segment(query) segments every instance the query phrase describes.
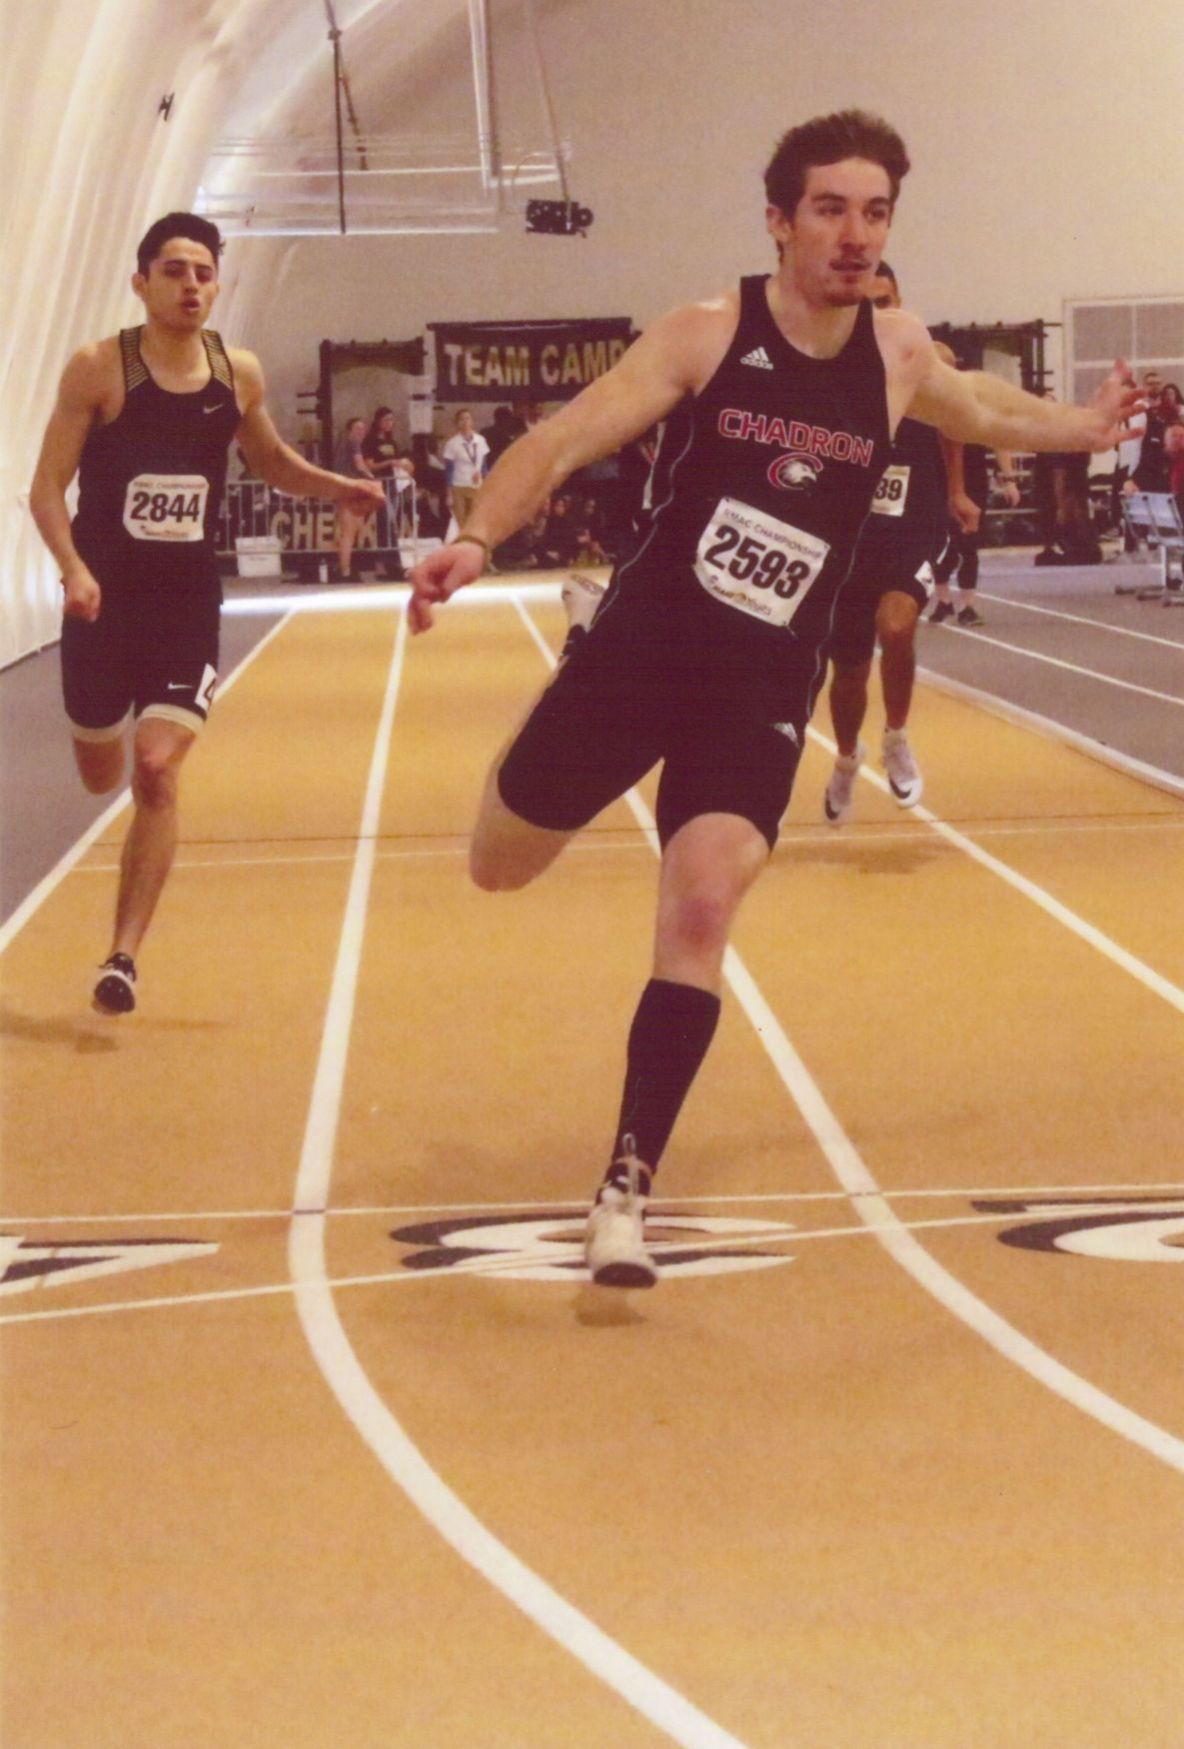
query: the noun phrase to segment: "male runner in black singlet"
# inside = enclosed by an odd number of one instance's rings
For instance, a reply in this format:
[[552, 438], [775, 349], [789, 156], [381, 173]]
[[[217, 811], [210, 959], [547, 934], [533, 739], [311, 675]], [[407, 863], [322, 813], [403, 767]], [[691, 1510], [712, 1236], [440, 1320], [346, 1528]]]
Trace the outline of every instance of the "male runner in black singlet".
[[[951, 516], [963, 527], [977, 527], [980, 509], [947, 479], [947, 456], [956, 465], [962, 450], [928, 424], [906, 417], [896, 429], [890, 463], [875, 490], [871, 510], [860, 535], [850, 573], [838, 599], [829, 650], [833, 668], [829, 704], [838, 753], [824, 797], [824, 817], [833, 826], [841, 825], [852, 813], [857, 773], [866, 753], [858, 737], [868, 707], [868, 685], [875, 646], [880, 643], [880, 674], [886, 721], [881, 754], [892, 795], [901, 807], [914, 807], [922, 794], [923, 780], [909, 744], [906, 728], [914, 685], [916, 625], [935, 579], [935, 568], [948, 541], [947, 526]], [[882, 260], [868, 293], [876, 308], [900, 309], [901, 299], [893, 270]], [[935, 352], [949, 365], [955, 362], [952, 350], [935, 341]]]
[[908, 161], [901, 139], [881, 121], [850, 110], [790, 130], [766, 170], [767, 228], [782, 252], [778, 268], [710, 301], [674, 309], [646, 331], [615, 368], [509, 448], [492, 471], [458, 539], [428, 556], [412, 572], [411, 626], [430, 628], [435, 606], [482, 573], [488, 553], [528, 519], [568, 475], [666, 419], [652, 512], [638, 550], [618, 568], [602, 605], [490, 775], [471, 844], [471, 874], [482, 889], [519, 889], [545, 869], [579, 828], [662, 761], [657, 811], [662, 850], [653, 970], [630, 1031], [624, 1094], [611, 1162], [587, 1222], [586, 1249], [593, 1280], [614, 1286], [652, 1286], [657, 1272], [644, 1244], [643, 1215], [652, 1174], [715, 1028], [727, 935], [740, 901], [767, 861], [787, 802], [824, 663], [835, 601], [901, 418], [908, 412], [955, 439], [1022, 449], [1108, 449], [1138, 400], [1125, 365], [1116, 366], [1089, 409], [1048, 404], [986, 374], [963, 375], [940, 361], [922, 322], [906, 311], [874, 311], [867, 297]]
[[[219, 232], [197, 214], [171, 213], [154, 223], [140, 243], [133, 288], [145, 307], [145, 324], [81, 349], [67, 364], [30, 493], [34, 519], [61, 569], [65, 600], [61, 656], [64, 697], [78, 768], [88, 791], [107, 793], [123, 780], [125, 725], [135, 715], [132, 788], [135, 812], [123, 849], [112, 947], [94, 992], [94, 1007], [105, 1014], [124, 1014], [135, 1007], [135, 957], [174, 858], [179, 768], [208, 714], [217, 679], [221, 585], [213, 543], [230, 442], [239, 443], [255, 475], [289, 494], [329, 499], [364, 514], [383, 501], [381, 487], [314, 468], [281, 441], [264, 406], [264, 384], [258, 361], [250, 352], [227, 348], [204, 324], [218, 290]], [[80, 474], [79, 510], [71, 524], [65, 493], [76, 472]]]

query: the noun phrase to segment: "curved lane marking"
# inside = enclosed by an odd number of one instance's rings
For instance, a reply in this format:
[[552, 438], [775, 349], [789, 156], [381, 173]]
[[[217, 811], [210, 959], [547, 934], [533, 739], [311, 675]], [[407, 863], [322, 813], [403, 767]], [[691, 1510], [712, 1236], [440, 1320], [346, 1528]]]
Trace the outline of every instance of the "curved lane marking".
[[361, 834], [344, 915], [296, 1185], [288, 1259], [299, 1319], [316, 1362], [341, 1407], [390, 1477], [450, 1547], [554, 1641], [683, 1749], [745, 1749], [741, 1743], [625, 1650], [531, 1570], [487, 1529], [423, 1457], [368, 1378], [340, 1321], [326, 1269], [325, 1232], [333, 1159], [391, 733], [407, 635], [406, 615], [402, 612], [364, 801]]

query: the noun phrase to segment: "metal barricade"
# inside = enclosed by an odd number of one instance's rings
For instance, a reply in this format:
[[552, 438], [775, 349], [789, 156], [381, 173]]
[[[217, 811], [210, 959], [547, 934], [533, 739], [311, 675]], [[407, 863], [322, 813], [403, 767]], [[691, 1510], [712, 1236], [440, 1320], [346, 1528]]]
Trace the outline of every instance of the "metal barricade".
[[[1163, 599], [1166, 605], [1184, 605], [1184, 525], [1179, 504], [1173, 494], [1136, 491], [1124, 497], [1122, 503], [1124, 525], [1129, 536], [1136, 543], [1145, 543], [1152, 552], [1159, 551], [1160, 579], [1154, 584], [1117, 589], [1117, 593], [1135, 593], [1138, 599]], [[1171, 573], [1172, 554], [1181, 564], [1181, 576], [1174, 578]]]
[[[331, 561], [335, 555], [337, 539], [335, 506], [328, 502], [294, 499], [258, 480], [229, 481], [222, 497], [216, 528], [216, 547], [219, 557], [231, 566], [241, 552], [239, 541], [259, 541], [269, 537], [276, 539], [295, 568], [311, 575], [322, 560]], [[395, 553], [412, 565], [420, 557], [419, 496], [414, 478], [384, 480], [384, 502], [360, 529], [355, 548], [358, 560]]]
[[227, 482], [220, 509], [216, 534], [216, 545], [219, 556], [233, 558], [236, 552], [236, 541], [241, 538], [257, 539], [271, 533], [272, 513], [271, 492], [266, 483], [258, 480]]
[[387, 502], [385, 512], [379, 512], [380, 521], [385, 517], [385, 542], [380, 538], [379, 543], [401, 552], [403, 543], [410, 544], [412, 564], [418, 559], [418, 497], [416, 483], [410, 476], [388, 478], [383, 484]]

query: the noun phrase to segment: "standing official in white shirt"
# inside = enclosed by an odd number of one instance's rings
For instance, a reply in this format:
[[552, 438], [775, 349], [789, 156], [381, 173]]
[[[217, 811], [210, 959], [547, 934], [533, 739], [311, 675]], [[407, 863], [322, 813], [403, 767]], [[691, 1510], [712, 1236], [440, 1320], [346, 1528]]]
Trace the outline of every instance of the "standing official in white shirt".
[[448, 505], [459, 527], [463, 526], [471, 513], [481, 484], [489, 465], [489, 446], [484, 436], [475, 430], [472, 412], [463, 408], [455, 417], [456, 431], [444, 447], [443, 456], [446, 472]]

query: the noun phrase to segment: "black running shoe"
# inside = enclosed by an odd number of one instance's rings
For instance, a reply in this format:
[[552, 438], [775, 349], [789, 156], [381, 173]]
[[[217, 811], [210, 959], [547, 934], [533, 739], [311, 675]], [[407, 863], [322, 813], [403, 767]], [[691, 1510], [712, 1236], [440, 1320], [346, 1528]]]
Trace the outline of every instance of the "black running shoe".
[[957, 624], [962, 627], [971, 628], [982, 627], [987, 623], [974, 607], [969, 605], [957, 612]]
[[100, 967], [101, 975], [94, 988], [92, 1006], [96, 1012], [104, 1015], [117, 1016], [132, 1012], [135, 1007], [135, 992], [136, 970], [132, 957], [117, 951]]
[[954, 605], [950, 602], [938, 601], [929, 616], [929, 624], [940, 624], [954, 617], [955, 613]]

